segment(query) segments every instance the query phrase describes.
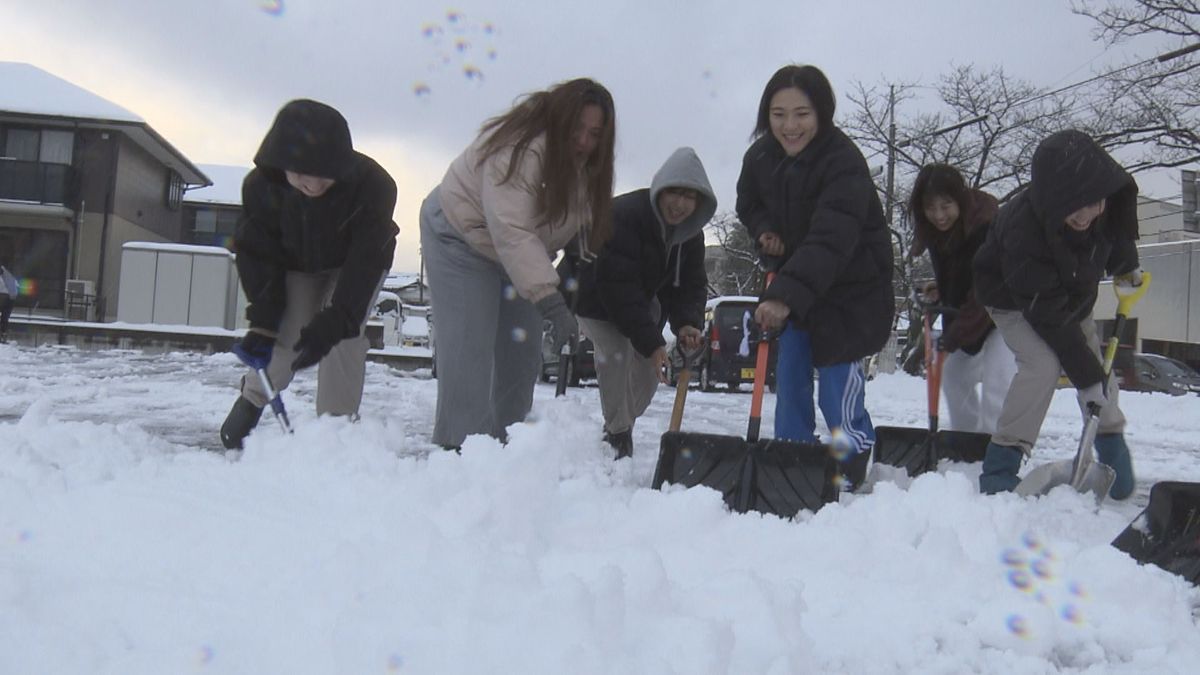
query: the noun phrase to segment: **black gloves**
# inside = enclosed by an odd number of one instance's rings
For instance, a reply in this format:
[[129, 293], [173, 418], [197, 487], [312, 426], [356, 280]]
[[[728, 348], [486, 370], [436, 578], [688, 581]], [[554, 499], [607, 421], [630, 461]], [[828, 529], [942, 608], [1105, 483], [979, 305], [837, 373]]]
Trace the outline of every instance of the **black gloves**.
[[293, 349], [298, 353], [291, 365], [294, 372], [318, 364], [338, 342], [354, 333], [343, 311], [334, 307], [329, 307], [317, 313], [307, 326], [301, 329], [299, 339]]
[[568, 308], [563, 296], [557, 291], [536, 302], [535, 306], [545, 319], [552, 323], [553, 348], [556, 354], [560, 353], [563, 345], [578, 335], [579, 331], [577, 320]]
[[275, 342], [275, 338], [252, 328], [245, 334], [241, 340], [234, 343], [232, 349], [233, 353], [247, 366], [256, 370], [265, 369], [270, 362]]

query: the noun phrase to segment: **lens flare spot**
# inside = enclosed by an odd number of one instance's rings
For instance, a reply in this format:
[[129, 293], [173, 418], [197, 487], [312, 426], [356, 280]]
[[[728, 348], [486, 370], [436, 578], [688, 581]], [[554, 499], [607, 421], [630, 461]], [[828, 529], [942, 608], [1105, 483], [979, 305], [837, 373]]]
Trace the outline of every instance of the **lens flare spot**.
[[1006, 624], [1010, 632], [1019, 637], [1025, 638], [1029, 637], [1029, 630], [1028, 623], [1025, 618], [1019, 615], [1011, 615], [1006, 619]]
[[512, 341], [518, 343], [524, 343], [528, 337], [528, 333], [524, 328], [518, 327], [513, 327], [511, 334]]
[[578, 279], [572, 276], [567, 278], [564, 283], [564, 287], [566, 291], [571, 292], [576, 292], [579, 288], [579, 283]]
[[423, 26], [420, 33], [426, 38], [430, 38], [443, 33], [442, 28], [436, 24], [430, 23]]
[[497, 50], [493, 48], [487, 51], [487, 56], [489, 60], [495, 60], [498, 54]]
[[458, 38], [455, 42], [455, 49], [460, 53], [466, 52], [471, 46], [468, 40], [464, 38]]
[[831, 432], [831, 436], [830, 451], [834, 458], [840, 461], [844, 461], [854, 454], [856, 450], [854, 442], [840, 427], [835, 427]]
[[33, 536], [32, 532], [28, 530], [20, 530], [17, 535], [17, 541], [20, 543], [26, 543], [32, 540]]
[[687, 460], [691, 460], [693, 456], [693, 452], [691, 448], [685, 447], [680, 450], [680, 455], [683, 459]]
[[1051, 579], [1053, 576], [1053, 570], [1051, 561], [1047, 558], [1043, 557], [1034, 561], [1030, 567], [1034, 575], [1043, 580]]
[[1071, 582], [1068, 586], [1068, 591], [1074, 596], [1080, 598], [1087, 598], [1086, 590], [1083, 587], [1079, 582]]
[[425, 82], [418, 82], [413, 85], [413, 94], [418, 97], [427, 96], [431, 94], [431, 89]]
[[464, 64], [463, 71], [465, 77], [470, 80], [482, 81], [484, 78], [482, 71], [476, 67], [470, 64]]
[[1027, 530], [1022, 537], [1022, 541], [1028, 550], [1035, 551], [1041, 548], [1042, 544], [1037, 535]]
[[1011, 585], [1016, 588], [1023, 591], [1029, 591], [1033, 585], [1033, 581], [1031, 576], [1027, 571], [1020, 569], [1009, 572], [1008, 579]]
[[260, 10], [272, 16], [280, 16], [284, 10], [284, 5], [283, 0], [260, 0], [259, 5]]
[[403, 657], [397, 654], [392, 654], [388, 659], [387, 668], [389, 672], [397, 672], [403, 667], [404, 663]]
[[456, 24], [464, 19], [464, 15], [460, 12], [454, 9], [448, 9], [446, 15], [447, 22], [452, 24]]
[[1025, 566], [1027, 561], [1023, 553], [1016, 549], [1007, 549], [1002, 553], [1001, 560], [1006, 565], [1016, 567]]
[[516, 289], [511, 285], [506, 285], [502, 291], [502, 296], [506, 301], [511, 301], [515, 300], [518, 296]]
[[1067, 603], [1063, 605], [1060, 611], [1060, 617], [1067, 622], [1077, 625], [1082, 624], [1083, 620], [1082, 612], [1075, 605]]
[[199, 650], [198, 659], [199, 664], [204, 665], [211, 663], [214, 659], [215, 653], [212, 647], [208, 645], [202, 645]]

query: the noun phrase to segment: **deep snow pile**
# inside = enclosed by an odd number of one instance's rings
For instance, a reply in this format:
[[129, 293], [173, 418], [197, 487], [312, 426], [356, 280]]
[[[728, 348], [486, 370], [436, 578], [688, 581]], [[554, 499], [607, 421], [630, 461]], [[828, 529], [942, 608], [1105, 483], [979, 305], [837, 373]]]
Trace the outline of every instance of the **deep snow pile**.
[[[555, 401], [552, 387], [539, 386], [533, 420], [513, 427], [507, 447], [486, 438], [469, 438], [460, 457], [432, 449], [427, 440], [437, 383], [371, 365], [363, 420], [356, 424], [312, 416], [313, 379], [305, 375], [285, 394], [297, 433], [285, 438], [267, 416], [240, 458], [210, 452], [240, 373], [232, 357], [0, 347], [0, 571], [0, 673], [295, 673], [446, 672], [627, 673], [1190, 672], [1200, 660], [1200, 591], [1156, 568], [1139, 566], [1107, 544], [1138, 513], [1153, 480], [1200, 480], [1200, 399], [1124, 394], [1141, 485], [1133, 503], [1102, 505], [1064, 488], [1041, 500], [977, 495], [977, 467], [958, 465], [911, 481], [882, 466], [872, 469], [873, 489], [792, 521], [726, 512], [717, 493], [703, 489], [655, 491], [647, 487], [672, 400], [665, 386], [636, 431], [634, 460], [612, 463], [601, 444], [597, 389], [585, 387]], [[867, 401], [877, 424], [923, 425], [924, 382], [897, 374], [869, 384]], [[690, 393], [684, 423], [689, 430], [744, 434], [749, 395]], [[1036, 462], [1069, 456], [1080, 421], [1072, 395], [1057, 395]]]

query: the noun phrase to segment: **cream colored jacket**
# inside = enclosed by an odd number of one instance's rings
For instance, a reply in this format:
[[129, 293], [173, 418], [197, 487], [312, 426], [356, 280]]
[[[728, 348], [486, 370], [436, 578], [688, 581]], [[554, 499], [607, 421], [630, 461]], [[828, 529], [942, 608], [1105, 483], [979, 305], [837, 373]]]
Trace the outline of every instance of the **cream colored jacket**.
[[590, 227], [591, 214], [585, 181], [581, 177], [577, 193], [571, 201], [565, 222], [550, 224], [537, 209], [537, 191], [543, 183], [543, 156], [545, 148], [545, 135], [532, 139], [509, 183], [500, 184], [508, 170], [511, 150], [503, 149], [479, 164], [481, 138], [477, 138], [450, 166], [441, 183], [439, 193], [442, 208], [448, 220], [476, 252], [501, 264], [521, 297], [536, 302], [556, 291], [559, 278], [553, 266], [553, 257], [581, 232], [583, 241]]

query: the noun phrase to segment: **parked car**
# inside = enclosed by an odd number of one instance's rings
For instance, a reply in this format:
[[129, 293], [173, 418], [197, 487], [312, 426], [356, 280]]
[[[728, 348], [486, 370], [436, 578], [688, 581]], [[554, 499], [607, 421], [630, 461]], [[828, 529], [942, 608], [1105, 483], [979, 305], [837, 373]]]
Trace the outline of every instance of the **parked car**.
[[[754, 382], [759, 331], [753, 324], [753, 312], [759, 301], [755, 296], [719, 296], [709, 300], [705, 308], [704, 349], [692, 364], [692, 380], [704, 391], [713, 391], [719, 383], [732, 391], [738, 390], [741, 384]], [[679, 350], [671, 348], [666, 376], [672, 385], [676, 384], [684, 363]], [[770, 351], [766, 384], [770, 391], [775, 392], [775, 367], [777, 351], [773, 346]]]
[[1200, 374], [1182, 362], [1161, 355], [1134, 353], [1134, 368], [1117, 371], [1119, 386], [1122, 390], [1166, 393], [1172, 395], [1184, 395], [1190, 393], [1200, 393]]
[[[570, 370], [569, 386], [577, 387], [581, 385], [581, 380], [596, 379], [594, 345], [591, 340], [584, 335], [581, 339], [574, 355], [574, 361]], [[549, 329], [543, 331], [541, 382], [556, 380], [559, 372], [559, 363], [560, 355], [554, 352], [551, 333]]]

